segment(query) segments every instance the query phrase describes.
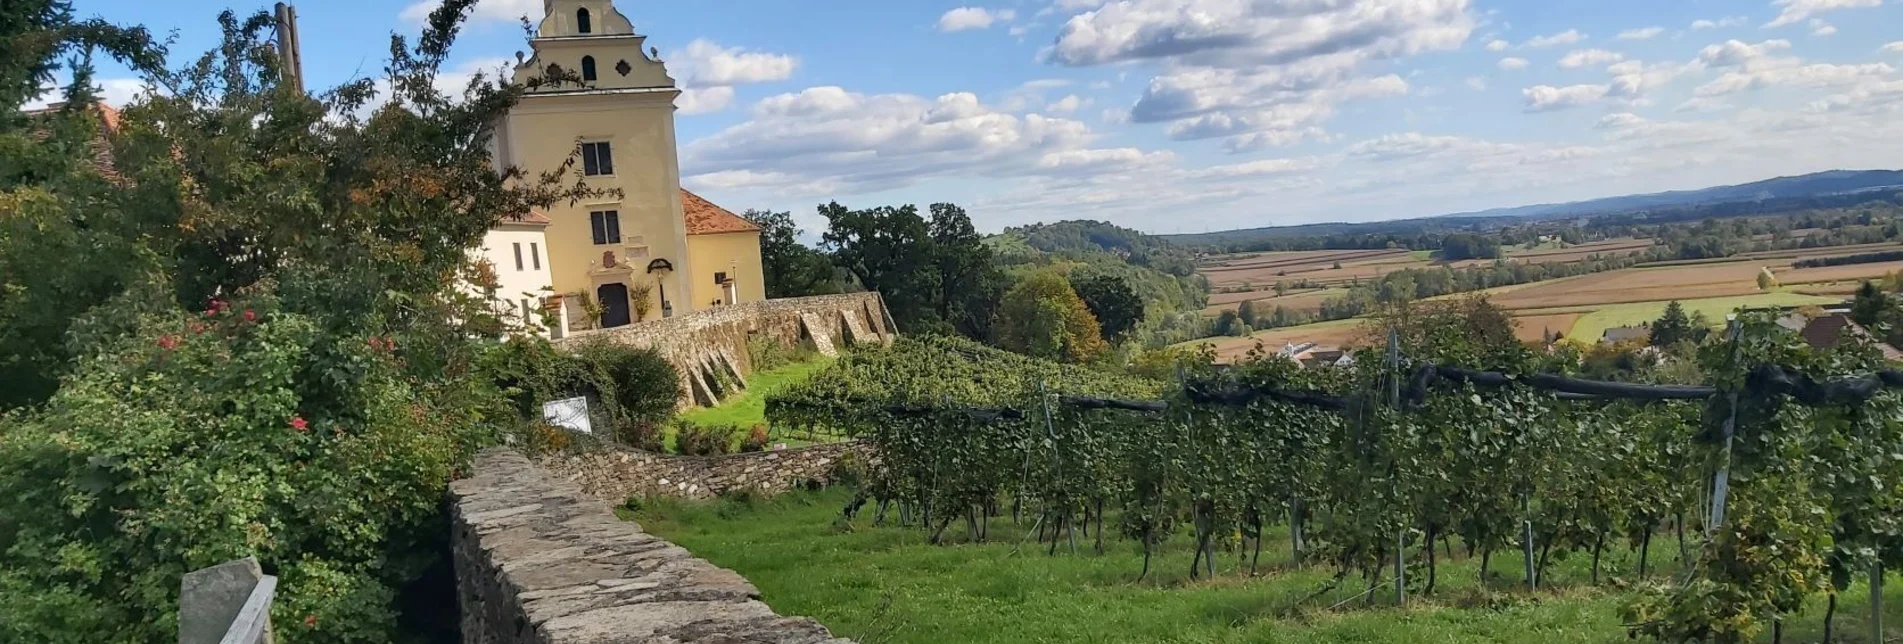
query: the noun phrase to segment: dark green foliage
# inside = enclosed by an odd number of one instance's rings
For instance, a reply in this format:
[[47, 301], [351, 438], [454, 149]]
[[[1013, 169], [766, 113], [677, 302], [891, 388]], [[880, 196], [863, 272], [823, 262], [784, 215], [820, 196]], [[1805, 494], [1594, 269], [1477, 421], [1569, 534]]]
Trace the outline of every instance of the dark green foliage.
[[0, 367], [13, 383], [61, 383], [6, 403], [45, 401], [0, 417], [0, 597], [0, 642], [163, 641], [176, 637], [176, 599], [183, 572], [254, 554], [282, 580], [272, 612], [278, 636], [288, 641], [403, 641], [454, 633], [453, 593], [428, 584], [447, 546], [442, 494], [475, 451], [520, 426], [522, 401], [495, 386], [536, 387], [524, 369], [491, 376], [488, 364], [525, 365], [531, 358], [485, 358], [499, 323], [483, 304], [455, 287], [472, 249], [497, 222], [559, 200], [597, 195], [566, 182], [565, 167], [540, 176], [494, 171], [487, 131], [523, 91], [478, 77], [456, 100], [434, 91], [438, 69], [472, 0], [447, 0], [415, 43], [393, 37], [386, 71], [397, 98], [363, 118], [375, 81], [364, 79], [312, 99], [280, 84], [266, 15], [222, 15], [219, 49], [172, 72], [138, 63], [164, 91], [126, 107], [118, 134], [108, 137], [116, 182], [104, 180], [90, 129], [97, 116], [76, 108], [54, 118], [43, 145], [27, 154], [16, 95], [51, 68], [44, 57], [87, 38], [60, 24], [17, 23], [14, 3], [0, 11], [0, 101], [0, 220]]
[[834, 263], [851, 274], [865, 289], [879, 291], [899, 327], [907, 333], [958, 333], [973, 337], [989, 337], [999, 297], [1007, 286], [963, 209], [951, 204], [932, 204], [929, 221], [912, 205], [851, 210], [835, 202], [818, 208], [830, 225], [823, 238]]
[[730, 425], [711, 425], [705, 426], [684, 422], [678, 422], [674, 424], [676, 432], [676, 446], [679, 454], [691, 456], [713, 456], [733, 453], [735, 438], [742, 432], [738, 427]]
[[1218, 316], [1212, 329], [1216, 334], [1224, 336], [1248, 336], [1252, 331], [1252, 326], [1244, 321], [1236, 310], [1224, 309]]
[[1125, 258], [1133, 265], [1152, 269], [1177, 277], [1190, 277], [1195, 271], [1193, 256], [1185, 249], [1153, 236], [1104, 222], [1075, 220], [1007, 229], [1003, 236], [1022, 238], [1027, 245], [1040, 251], [1062, 255], [1073, 254], [1108, 253]]
[[823, 236], [824, 245], [837, 265], [849, 272], [864, 288], [879, 292], [901, 329], [909, 331], [915, 323], [934, 318], [939, 280], [929, 227], [914, 206], [893, 207], [885, 206], [864, 210], [851, 210], [835, 202], [820, 206], [819, 211], [830, 223]]
[[1487, 235], [1471, 234], [1452, 234], [1443, 238], [1441, 242], [1439, 258], [1445, 261], [1456, 261], [1470, 259], [1495, 259], [1503, 256], [1499, 239]]
[[975, 230], [967, 213], [955, 204], [939, 203], [930, 205], [929, 227], [932, 243], [931, 252], [937, 257], [937, 316], [966, 337], [981, 338], [989, 337], [998, 312], [999, 300], [1009, 286], [993, 260], [992, 253]]
[[1264, 308], [1255, 300], [1246, 300], [1239, 305], [1237, 312], [1242, 321], [1253, 327], [1266, 328], [1278, 325], [1263, 323], [1272, 322], [1271, 315], [1264, 315]]
[[489, 357], [488, 371], [523, 419], [539, 419], [543, 402], [574, 397], [588, 397], [596, 423], [612, 430], [616, 441], [633, 446], [651, 446], [654, 429], [673, 417], [681, 390], [678, 373], [655, 351], [602, 341], [583, 343], [567, 351], [557, 350], [541, 337], [511, 338]]
[[1885, 252], [1865, 253], [1835, 257], [1808, 258], [1793, 263], [1793, 268], [1801, 269], [1806, 268], [1887, 262], [1903, 260], [1903, 251], [1887, 251]]
[[744, 453], [762, 452], [767, 450], [770, 445], [770, 437], [766, 425], [755, 425], [742, 440], [739, 447], [739, 452]]
[[1072, 273], [1071, 278], [1072, 287], [1083, 300], [1100, 325], [1105, 338], [1112, 342], [1120, 341], [1144, 319], [1145, 312], [1144, 303], [1123, 279], [1109, 275], [1100, 275], [1079, 279], [1079, 273]]
[[1866, 280], [1859, 287], [1855, 293], [1850, 314], [1851, 319], [1861, 325], [1870, 326], [1877, 324], [1883, 318], [1884, 314], [1891, 306], [1890, 298], [1872, 281]]
[[772, 299], [838, 293], [841, 289], [836, 268], [825, 254], [799, 243], [798, 236], [801, 232], [789, 213], [749, 210], [741, 216], [761, 227], [760, 248], [767, 297]]
[[1678, 301], [1674, 300], [1668, 304], [1661, 317], [1652, 323], [1650, 334], [1650, 345], [1662, 347], [1670, 346], [1682, 341], [1693, 339], [1694, 329], [1689, 318]]

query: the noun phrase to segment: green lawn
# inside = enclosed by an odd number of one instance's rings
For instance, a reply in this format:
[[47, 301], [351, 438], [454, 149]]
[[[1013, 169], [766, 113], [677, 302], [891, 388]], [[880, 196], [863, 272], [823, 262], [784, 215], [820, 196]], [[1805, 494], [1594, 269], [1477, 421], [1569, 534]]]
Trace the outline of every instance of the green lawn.
[[[1689, 316], [1702, 311], [1714, 325], [1723, 325], [1726, 315], [1742, 307], [1797, 306], [1810, 304], [1823, 305], [1839, 303], [1842, 299], [1787, 292], [1774, 292], [1754, 295], [1684, 300], [1680, 302]], [[1637, 325], [1655, 320], [1662, 315], [1669, 301], [1648, 302], [1606, 305], [1582, 316], [1575, 323], [1568, 337], [1587, 342], [1597, 342], [1607, 328]]]
[[[1034, 542], [1017, 547], [1029, 526], [1014, 527], [1009, 515], [991, 520], [991, 542], [930, 546], [918, 528], [874, 527], [870, 505], [850, 529], [836, 521], [850, 491], [797, 492], [766, 501], [694, 503], [652, 500], [634, 515], [647, 529], [751, 580], [778, 612], [816, 618], [838, 634], [866, 644], [965, 642], [1298, 642], [1309, 644], [1376, 642], [1436, 643], [1503, 642], [1537, 644], [1627, 642], [1619, 612], [1626, 599], [1613, 583], [1589, 587], [1590, 556], [1575, 556], [1554, 562], [1547, 576], [1561, 590], [1521, 591], [1518, 553], [1495, 553], [1491, 565], [1492, 589], [1482, 589], [1476, 580], [1477, 562], [1461, 553], [1440, 567], [1439, 588], [1431, 598], [1413, 598], [1405, 609], [1392, 608], [1391, 586], [1370, 606], [1353, 597], [1366, 588], [1357, 581], [1304, 602], [1331, 576], [1324, 569], [1288, 567], [1287, 533], [1270, 533], [1259, 576], [1251, 577], [1238, 552], [1220, 553], [1217, 580], [1188, 581], [1188, 533], [1172, 536], [1147, 580], [1137, 581], [1142, 559], [1137, 544], [1117, 539], [1112, 525], [1104, 556], [1092, 553], [1093, 538], [1078, 534], [1079, 555], [1062, 546], [1055, 557]], [[1858, 584], [1842, 597], [1835, 623], [1838, 642], [1867, 642], [1865, 587]], [[1818, 642], [1822, 600], [1786, 625], [1786, 642]], [[1676, 542], [1663, 532], [1652, 544], [1654, 581], [1676, 570]], [[1604, 575], [1630, 576], [1638, 558], [1629, 550], [1608, 548]], [[1903, 587], [1886, 594], [1886, 623], [1903, 625]], [[962, 522], [947, 534], [964, 539]]]
[[778, 368], [754, 373], [748, 380], [748, 387], [736, 396], [730, 397], [717, 406], [696, 408], [679, 415], [681, 419], [701, 426], [732, 425], [747, 428], [766, 422], [764, 414], [766, 396], [792, 385], [801, 383], [831, 363], [833, 359], [815, 355], [812, 360], [785, 365]]
[[[834, 359], [815, 354], [810, 359], [755, 373], [749, 379], [747, 389], [715, 406], [695, 408], [678, 415], [681, 420], [700, 426], [728, 426], [736, 428], [735, 442], [740, 441], [753, 426], [767, 423], [765, 416], [765, 400], [767, 396], [784, 388], [801, 383], [831, 363]], [[774, 442], [797, 446], [808, 445], [809, 441], [775, 432], [771, 434]], [[677, 430], [671, 425], [664, 429], [664, 438], [668, 451], [677, 451]]]

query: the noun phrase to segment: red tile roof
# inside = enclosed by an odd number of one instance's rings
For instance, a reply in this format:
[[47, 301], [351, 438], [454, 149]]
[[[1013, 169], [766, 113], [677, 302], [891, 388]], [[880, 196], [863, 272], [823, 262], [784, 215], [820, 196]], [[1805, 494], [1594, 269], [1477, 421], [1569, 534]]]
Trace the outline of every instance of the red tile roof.
[[521, 225], [544, 226], [552, 224], [552, 220], [542, 211], [535, 209], [530, 209], [527, 214], [517, 218], [504, 219], [499, 225]]
[[756, 232], [760, 230], [758, 226], [735, 214], [683, 188], [681, 194], [686, 224], [687, 235]]
[[[90, 144], [92, 148], [93, 165], [108, 180], [117, 182], [123, 179], [116, 169], [114, 156], [109, 137], [117, 133], [120, 125], [120, 112], [104, 102], [98, 102], [95, 107], [100, 120], [100, 130]], [[52, 114], [65, 108], [63, 103], [56, 103], [42, 109], [24, 111], [29, 117], [40, 117]], [[37, 139], [49, 135], [42, 131], [30, 134]]]

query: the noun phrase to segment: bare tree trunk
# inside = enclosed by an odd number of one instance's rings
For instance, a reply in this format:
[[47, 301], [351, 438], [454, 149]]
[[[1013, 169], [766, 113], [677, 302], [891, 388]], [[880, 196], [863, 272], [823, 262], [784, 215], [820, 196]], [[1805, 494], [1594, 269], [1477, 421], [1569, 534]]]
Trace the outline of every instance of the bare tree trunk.
[[1435, 588], [1437, 580], [1437, 565], [1434, 544], [1437, 531], [1436, 526], [1430, 524], [1427, 528], [1424, 542], [1428, 576], [1426, 585], [1423, 590], [1423, 594], [1431, 594]]
[[1687, 555], [1684, 527], [1684, 513], [1682, 509], [1676, 513], [1675, 524], [1679, 553], [1679, 557], [1682, 561]]
[[1490, 564], [1491, 548], [1483, 548], [1481, 554], [1481, 563], [1478, 576], [1483, 587], [1488, 586], [1488, 576]]
[[1593, 548], [1593, 557], [1591, 578], [1593, 586], [1599, 583], [1600, 564], [1604, 538], [1603, 531], [1595, 536], [1595, 542]]
[[1103, 539], [1103, 499], [1098, 499], [1096, 506], [1096, 540], [1095, 549], [1097, 554], [1101, 556], [1104, 552]]
[[1643, 534], [1641, 539], [1640, 558], [1638, 570], [1638, 577], [1643, 578], [1646, 576], [1649, 554], [1649, 543], [1652, 537], [1652, 531], [1649, 526]]
[[1257, 572], [1264, 534], [1261, 516], [1258, 512], [1254, 518], [1254, 525], [1255, 533], [1253, 555], [1252, 553], [1250, 564], [1250, 575], [1254, 576]]
[[1142, 573], [1138, 576], [1138, 581], [1142, 581], [1147, 575], [1150, 569], [1152, 550], [1152, 540], [1148, 534], [1145, 534], [1143, 541], [1143, 568]]
[[1830, 644], [1832, 640], [1834, 615], [1837, 607], [1837, 594], [1834, 590], [1829, 594], [1827, 608], [1823, 621], [1822, 644]]

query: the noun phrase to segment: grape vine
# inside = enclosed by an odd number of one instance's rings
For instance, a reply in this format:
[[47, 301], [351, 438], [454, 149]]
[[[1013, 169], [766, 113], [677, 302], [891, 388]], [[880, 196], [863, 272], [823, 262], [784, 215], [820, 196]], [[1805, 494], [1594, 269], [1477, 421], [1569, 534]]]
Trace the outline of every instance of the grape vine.
[[[1903, 396], [1881, 385], [1903, 385], [1867, 376], [1883, 366], [1868, 348], [1816, 352], [1762, 316], [1745, 316], [1735, 341], [1713, 340], [1697, 358], [1715, 393], [1706, 400], [1609, 400], [1564, 396], [1527, 384], [1571, 361], [1526, 350], [1448, 346], [1448, 337], [1405, 338], [1394, 363], [1369, 353], [1353, 364], [1313, 370], [1264, 354], [1221, 369], [1199, 359], [1184, 364], [1178, 382], [1159, 382], [1039, 361], [950, 338], [909, 339], [840, 360], [809, 382], [768, 399], [773, 423], [828, 427], [871, 442], [879, 455], [868, 493], [879, 502], [881, 521], [896, 503], [901, 523], [922, 526], [936, 543], [962, 520], [966, 540], [987, 539], [990, 518], [1007, 514], [1033, 524], [1046, 553], [1101, 551], [1106, 519], [1113, 534], [1141, 543], [1145, 554], [1137, 579], [1151, 574], [1151, 554], [1171, 537], [1193, 540], [1192, 578], [1213, 574], [1216, 548], [1260, 547], [1266, 525], [1286, 525], [1299, 562], [1333, 568], [1337, 583], [1358, 574], [1372, 594], [1404, 559], [1407, 593], [1432, 593], [1440, 582], [1438, 561], [1457, 540], [1484, 562], [1512, 555], [1527, 572], [1507, 582], [1537, 585], [1555, 557], [1590, 556], [1593, 584], [1602, 581], [1602, 553], [1621, 540], [1641, 554], [1626, 615], [1631, 633], [1661, 640], [1750, 641], [1822, 593], [1832, 598], [1865, 572], [1903, 563]], [[1401, 378], [1423, 365], [1450, 365], [1509, 374], [1504, 387], [1457, 379], [1439, 384], [1420, 399], [1397, 405]], [[1153, 410], [1073, 404], [1077, 396], [1167, 402]], [[1648, 556], [1677, 542], [1677, 563], [1668, 570], [1648, 570]], [[1725, 479], [1723, 521], [1708, 531], [1719, 478]], [[1814, 384], [1857, 376], [1861, 389]], [[1277, 391], [1244, 399], [1224, 392]]]

